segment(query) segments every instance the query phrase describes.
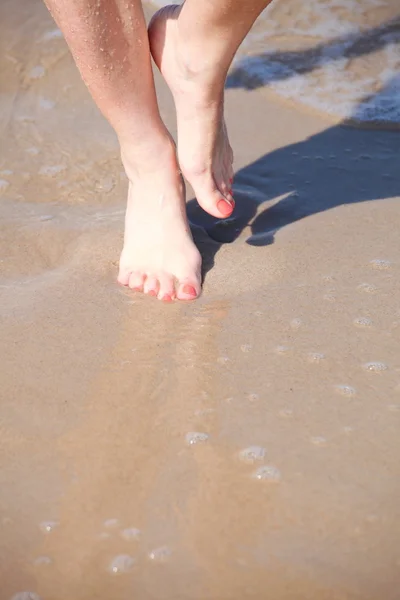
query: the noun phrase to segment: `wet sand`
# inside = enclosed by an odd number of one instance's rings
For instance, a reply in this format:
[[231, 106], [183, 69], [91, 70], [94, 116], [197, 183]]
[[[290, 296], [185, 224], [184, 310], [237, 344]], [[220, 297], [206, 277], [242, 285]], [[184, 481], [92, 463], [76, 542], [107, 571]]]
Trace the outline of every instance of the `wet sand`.
[[[236, 154], [236, 216], [223, 225], [204, 216], [188, 192], [188, 209], [205, 263], [205, 290], [198, 303], [165, 305], [131, 293], [115, 285], [116, 267], [121, 246], [126, 180], [122, 173], [115, 136], [96, 110], [46, 9], [36, 0], [3, 0], [0, 9], [0, 129], [3, 140], [0, 159], [0, 304], [1, 308], [0, 501], [0, 600], [190, 600], [298, 600], [397, 600], [400, 581], [400, 440], [400, 332], [399, 141], [397, 132], [339, 127], [321, 117], [283, 104], [259, 90], [230, 89], [227, 93], [227, 117]], [[170, 95], [157, 78], [162, 114], [172, 131], [174, 124]]]

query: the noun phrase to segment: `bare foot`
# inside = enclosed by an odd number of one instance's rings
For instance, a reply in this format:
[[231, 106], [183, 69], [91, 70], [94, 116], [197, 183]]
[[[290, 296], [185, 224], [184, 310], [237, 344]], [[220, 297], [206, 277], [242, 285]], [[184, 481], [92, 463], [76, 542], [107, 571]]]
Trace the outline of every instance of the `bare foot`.
[[184, 194], [184, 185], [178, 170], [174, 148], [163, 157], [157, 152], [152, 166], [149, 160], [143, 161], [144, 166], [140, 169], [136, 160], [134, 169], [125, 158], [124, 163], [130, 182], [126, 215], [124, 245], [120, 260], [118, 280], [120, 284], [128, 286], [132, 289], [146, 293], [168, 302], [176, 298], [183, 300], [194, 300], [201, 292], [201, 257], [193, 242], [186, 216], [186, 210]]
[[187, 43], [182, 42], [179, 31], [178, 18], [181, 6], [171, 5], [162, 9], [155, 14], [149, 26], [149, 34], [150, 46], [153, 57], [173, 93], [177, 112], [178, 132], [178, 153], [181, 170], [194, 189], [198, 202], [207, 213], [219, 218], [227, 218], [234, 210], [234, 201], [232, 195], [233, 167], [233, 153], [229, 143], [223, 115], [223, 108], [225, 73], [217, 68], [210, 69], [204, 59], [204, 52], [198, 56], [199, 50], [195, 48], [193, 54]]

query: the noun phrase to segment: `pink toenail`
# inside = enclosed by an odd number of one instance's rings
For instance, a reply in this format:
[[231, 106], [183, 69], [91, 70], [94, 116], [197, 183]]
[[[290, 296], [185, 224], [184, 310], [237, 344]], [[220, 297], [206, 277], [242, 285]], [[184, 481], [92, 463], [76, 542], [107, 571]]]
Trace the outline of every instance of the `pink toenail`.
[[148, 295], [155, 297], [157, 295], [155, 291], [154, 290], [150, 290], [148, 293]]
[[165, 294], [162, 298], [162, 301], [167, 302], [172, 302], [172, 299], [170, 295], [169, 294]]
[[230, 183], [232, 185], [234, 179], [232, 178], [231, 177], [229, 181]]
[[218, 210], [225, 216], [229, 216], [233, 211], [234, 207], [234, 203], [235, 202], [222, 199], [218, 201], [217, 206]]
[[195, 297], [197, 296], [197, 293], [194, 287], [189, 285], [184, 285], [182, 289], [183, 293]]

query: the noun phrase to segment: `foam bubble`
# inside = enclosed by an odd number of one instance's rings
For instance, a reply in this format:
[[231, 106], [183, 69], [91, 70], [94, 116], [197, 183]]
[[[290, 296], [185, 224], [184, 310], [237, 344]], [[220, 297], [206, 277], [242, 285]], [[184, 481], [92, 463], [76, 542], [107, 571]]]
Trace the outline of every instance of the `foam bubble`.
[[35, 559], [33, 564], [36, 566], [48, 566], [53, 563], [52, 562], [51, 558], [47, 556], [41, 556]]
[[253, 473], [252, 477], [258, 480], [266, 481], [271, 482], [279, 482], [281, 479], [281, 474], [278, 468], [274, 466], [271, 465], [267, 466], [261, 466]]
[[289, 352], [289, 347], [282, 345], [280, 345], [276, 347], [275, 350], [276, 353], [281, 355], [286, 354]]
[[139, 529], [133, 527], [131, 528], [127, 528], [121, 531], [121, 535], [125, 540], [130, 541], [135, 541], [139, 539], [140, 537], [140, 533], [141, 533]]
[[45, 165], [41, 167], [39, 171], [39, 175], [45, 176], [48, 177], [54, 177], [65, 170], [66, 166], [61, 164], [59, 165]]
[[285, 408], [287, 409], [281, 409], [279, 412], [279, 416], [283, 418], [292, 418], [293, 416], [293, 410], [291, 409]]
[[311, 363], [318, 363], [322, 362], [325, 358], [325, 355], [322, 353], [314, 352], [310, 352], [312, 353], [308, 353], [308, 361]]
[[119, 520], [116, 518], [112, 518], [105, 520], [103, 524], [105, 528], [116, 528], [119, 524]]
[[60, 522], [54, 521], [44, 521], [46, 522], [42, 522], [39, 526], [42, 532], [47, 534], [53, 532], [56, 527], [58, 527], [59, 523]]
[[347, 385], [340, 384], [335, 386], [335, 390], [340, 394], [347, 397], [352, 397], [356, 395], [356, 391], [354, 387]]
[[111, 562], [108, 569], [112, 574], [121, 574], [125, 573], [130, 572], [133, 567], [135, 563], [135, 559], [129, 555], [125, 554], [122, 554], [115, 557]]
[[10, 184], [7, 180], [1, 179], [0, 180], [0, 193], [6, 191]]
[[378, 290], [378, 288], [373, 284], [366, 283], [362, 283], [358, 285], [358, 290], [366, 293], [373, 294], [377, 292]]
[[391, 262], [387, 260], [381, 259], [375, 259], [371, 261], [370, 260], [370, 265], [373, 269], [380, 270], [387, 270], [391, 268]]
[[355, 326], [359, 327], [364, 328], [372, 326], [372, 320], [367, 317], [357, 317], [353, 322]]
[[325, 437], [321, 436], [315, 436], [310, 438], [310, 442], [315, 445], [318, 446], [322, 446], [326, 445], [327, 441]]
[[209, 439], [209, 435], [207, 433], [201, 432], [190, 432], [185, 435], [186, 442], [187, 444], [192, 445], [205, 442]]
[[295, 318], [291, 320], [290, 325], [292, 329], [296, 330], [300, 328], [303, 324], [302, 320], [299, 318]]
[[23, 592], [19, 592], [12, 596], [13, 597], [9, 600], [41, 600], [40, 596], [34, 592], [24, 591]]
[[368, 362], [363, 365], [363, 369], [372, 372], [379, 373], [387, 370], [389, 368], [388, 367], [385, 363], [381, 362], [377, 362], [373, 361], [374, 362]]
[[153, 550], [148, 553], [148, 557], [151, 561], [158, 562], [163, 562], [167, 560], [171, 555], [172, 553], [171, 549], [167, 546], [162, 546]]
[[242, 344], [240, 348], [243, 353], [249, 353], [252, 347], [250, 344]]
[[248, 463], [254, 463], [258, 461], [262, 461], [266, 454], [266, 449], [260, 446], [254, 445], [255, 446], [250, 446], [244, 449], [239, 452], [239, 457], [241, 461]]
[[254, 403], [252, 402], [257, 402], [259, 399], [259, 395], [256, 393], [248, 393], [247, 395], [247, 399], [248, 401]]

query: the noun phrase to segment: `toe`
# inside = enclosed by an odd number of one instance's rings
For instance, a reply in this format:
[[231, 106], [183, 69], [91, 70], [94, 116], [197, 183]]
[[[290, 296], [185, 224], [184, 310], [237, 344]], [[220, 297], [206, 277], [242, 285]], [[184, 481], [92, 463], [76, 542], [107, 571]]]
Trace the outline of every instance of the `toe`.
[[135, 271], [130, 274], [129, 281], [129, 287], [134, 290], [139, 291], [143, 291], [143, 287], [144, 277], [143, 273], [142, 273]]
[[232, 213], [234, 208], [234, 204], [229, 196], [229, 192], [226, 197], [218, 188], [210, 174], [193, 179], [188, 178], [195, 192], [197, 200], [200, 205], [206, 212], [215, 217], [221, 219], [229, 217]]
[[154, 276], [152, 275], [148, 275], [144, 284], [144, 293], [145, 293], [152, 296], [156, 296], [158, 295], [159, 285], [158, 279]]
[[172, 301], [175, 297], [175, 291], [173, 277], [167, 274], [161, 274], [159, 277], [159, 281], [160, 285], [159, 287], [158, 298], [166, 302]]
[[177, 298], [180, 300], [193, 300], [197, 298], [200, 294], [200, 286], [195, 282], [186, 281], [184, 282], [180, 282], [178, 286], [177, 293]]
[[127, 286], [129, 285], [129, 281], [131, 273], [130, 271], [120, 268], [118, 275], [117, 280], [120, 285]]

